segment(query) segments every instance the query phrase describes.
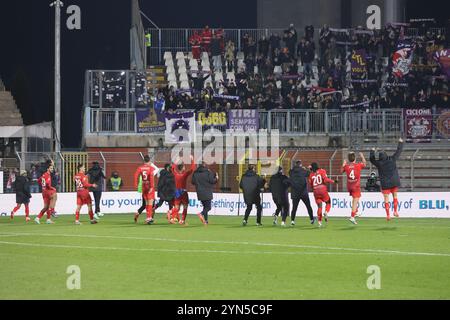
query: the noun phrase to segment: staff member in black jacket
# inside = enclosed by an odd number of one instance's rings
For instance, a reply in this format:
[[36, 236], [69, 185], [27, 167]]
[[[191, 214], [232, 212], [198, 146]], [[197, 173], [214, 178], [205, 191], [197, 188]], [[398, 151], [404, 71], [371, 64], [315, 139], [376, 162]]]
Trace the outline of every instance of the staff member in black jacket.
[[103, 189], [104, 179], [106, 179], [106, 175], [105, 177], [103, 170], [98, 162], [93, 162], [92, 167], [88, 170], [87, 174], [89, 178], [91, 184], [95, 184], [97, 186], [94, 188], [90, 188], [93, 193], [95, 204], [95, 213], [98, 217], [102, 217], [103, 215], [100, 211], [101, 198]]
[[283, 174], [283, 170], [280, 166], [277, 173], [271, 177], [269, 184], [269, 189], [272, 194], [273, 201], [275, 202], [277, 208], [274, 215], [274, 219], [273, 223], [275, 226], [278, 222], [278, 217], [281, 211], [282, 217], [282, 222], [281, 226], [285, 227], [286, 220], [289, 213], [289, 204], [288, 191], [290, 184], [289, 178]]
[[375, 158], [375, 153], [378, 149], [373, 148], [370, 153], [370, 160], [373, 165], [378, 169], [382, 192], [383, 193], [387, 220], [390, 221], [390, 209], [389, 196], [392, 192], [393, 196], [394, 216], [399, 218], [398, 211], [398, 189], [401, 185], [397, 167], [396, 162], [399, 158], [403, 149], [404, 144], [402, 143], [404, 142], [402, 138], [400, 138], [396, 152], [392, 156], [388, 156], [386, 152], [383, 151], [379, 153], [379, 158], [377, 161]]
[[206, 227], [208, 224], [208, 213], [211, 209], [211, 202], [213, 198], [213, 190], [214, 186], [218, 181], [218, 174], [213, 172], [207, 168], [206, 162], [202, 162], [197, 169], [193, 174], [192, 179], [192, 184], [196, 187], [197, 197], [199, 201], [201, 201], [203, 208], [202, 212], [197, 215]]
[[257, 210], [257, 226], [262, 226], [261, 220], [262, 214], [262, 209], [260, 193], [265, 184], [265, 180], [255, 173], [255, 167], [252, 163], [248, 168], [247, 172], [241, 177], [240, 187], [243, 191], [244, 201], [247, 207], [245, 212], [245, 216], [243, 222], [242, 221], [243, 226], [247, 226], [249, 216], [251, 212], [253, 205], [255, 205]]
[[291, 170], [289, 174], [290, 181], [291, 187], [291, 198], [293, 202], [293, 206], [291, 214], [291, 225], [295, 225], [295, 220], [298, 207], [300, 200], [304, 203], [307, 209], [311, 224], [314, 224], [315, 220], [313, 215], [313, 211], [308, 194], [307, 179], [310, 173], [310, 171], [302, 167], [302, 163], [299, 159]]
[[175, 222], [172, 217], [173, 201], [175, 198], [175, 194], [176, 188], [174, 175], [171, 168], [172, 168], [171, 164], [165, 164], [164, 169], [159, 172], [159, 177], [157, 189], [158, 193], [159, 201], [155, 204], [154, 209], [155, 210], [162, 206], [164, 202], [167, 202], [169, 207], [169, 211], [167, 212], [167, 216], [168, 222], [172, 224]]
[[31, 198], [29, 181], [27, 177], [27, 171], [21, 170], [19, 177], [16, 177], [14, 184], [14, 188], [16, 192], [16, 206], [11, 213], [11, 219], [13, 219], [15, 214], [20, 208], [23, 203], [25, 207], [26, 222], [30, 221], [29, 214], [29, 203]]

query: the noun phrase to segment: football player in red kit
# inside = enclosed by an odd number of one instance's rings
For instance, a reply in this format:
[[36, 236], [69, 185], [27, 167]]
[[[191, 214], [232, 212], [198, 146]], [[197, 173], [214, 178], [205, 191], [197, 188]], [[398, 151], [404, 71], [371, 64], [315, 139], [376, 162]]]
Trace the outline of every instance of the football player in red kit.
[[[172, 166], [172, 171], [174, 175], [175, 179], [176, 190], [175, 192], [174, 207], [172, 211], [172, 220], [177, 219], [181, 225], [185, 224], [186, 220], [189, 202], [188, 194], [187, 189], [187, 180], [190, 175], [195, 171], [195, 165], [192, 155], [191, 158], [191, 165], [189, 170], [185, 170], [185, 165], [180, 161], [176, 161]], [[179, 218], [179, 212], [182, 205], [183, 206], [182, 219]]]
[[[144, 164], [139, 167], [136, 171], [134, 177], [134, 185], [136, 189], [139, 181], [139, 175], [142, 179], [142, 195], [145, 200], [146, 204], [146, 212], [147, 216], [146, 221], [147, 224], [153, 224], [154, 220], [153, 219], [153, 203], [155, 199], [154, 174], [155, 169], [150, 160], [150, 156], [146, 155], [144, 157]], [[136, 215], [135, 217], [135, 223], [137, 220]]]
[[47, 218], [46, 223], [51, 224], [55, 223], [50, 219], [55, 210], [56, 201], [57, 197], [57, 193], [56, 188], [52, 187], [52, 181], [51, 174], [54, 169], [54, 165], [52, 161], [48, 166], [47, 171], [40, 177], [40, 181], [42, 188], [42, 194], [44, 202], [44, 207], [39, 214], [35, 219], [36, 224], [40, 224], [40, 220], [45, 213], [47, 213]]
[[366, 167], [366, 160], [363, 153], [359, 153], [362, 162], [358, 163], [356, 161], [356, 156], [354, 152], [350, 152], [348, 155], [349, 164], [345, 159], [342, 167], [342, 172], [347, 174], [347, 189], [352, 197], [352, 208], [350, 221], [356, 225], [357, 223], [355, 217], [357, 216], [359, 201], [361, 197], [360, 180], [361, 174], [361, 170]]
[[95, 224], [98, 222], [94, 218], [94, 214], [92, 208], [92, 200], [88, 188], [92, 187], [96, 188], [98, 186], [95, 184], [91, 184], [88, 182], [88, 178], [85, 174], [85, 166], [81, 163], [78, 167], [78, 173], [74, 176], [74, 180], [77, 193], [77, 201], [76, 216], [75, 225], [80, 225], [81, 224], [79, 220], [80, 212], [82, 206], [87, 204], [88, 208], [88, 212], [91, 224]]
[[325, 203], [326, 205], [324, 217], [327, 223], [329, 212], [331, 208], [331, 200], [327, 188], [326, 183], [334, 184], [337, 182], [328, 178], [325, 169], [320, 169], [317, 163], [312, 163], [310, 167], [311, 172], [308, 178], [309, 183], [313, 189], [313, 191], [316, 203], [318, 206], [318, 223], [320, 228], [322, 225], [322, 203]]

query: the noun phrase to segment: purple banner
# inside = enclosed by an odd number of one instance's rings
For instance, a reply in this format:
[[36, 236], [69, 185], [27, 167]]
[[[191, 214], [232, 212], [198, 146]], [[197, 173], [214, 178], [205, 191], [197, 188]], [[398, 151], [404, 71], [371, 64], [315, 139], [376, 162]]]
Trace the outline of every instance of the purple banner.
[[258, 110], [249, 110], [245, 109], [243, 110], [230, 110], [228, 114], [228, 129], [235, 131], [246, 131], [246, 132], [259, 130], [259, 114]]
[[162, 109], [155, 105], [154, 107], [142, 108], [136, 108], [136, 117], [137, 133], [146, 133], [161, 132], [165, 131], [165, 117]]
[[433, 56], [434, 60], [438, 62], [440, 64], [442, 71], [442, 73], [446, 75], [449, 80], [450, 78], [450, 49], [442, 49], [444, 50], [439, 50], [435, 52]]
[[431, 108], [418, 108], [416, 109], [404, 109], [403, 113], [405, 124], [405, 130], [407, 138], [406, 141], [412, 143], [427, 143], [431, 142], [433, 131], [433, 117]]
[[365, 75], [367, 71], [366, 52], [364, 49], [362, 49], [354, 51], [351, 57], [351, 69], [352, 79], [361, 79]]

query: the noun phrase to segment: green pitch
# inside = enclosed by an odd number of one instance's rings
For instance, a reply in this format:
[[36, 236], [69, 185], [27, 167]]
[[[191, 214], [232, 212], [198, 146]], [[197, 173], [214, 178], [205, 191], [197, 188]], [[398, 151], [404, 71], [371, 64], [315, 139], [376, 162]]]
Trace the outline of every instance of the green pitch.
[[[450, 299], [450, 219], [403, 219], [387, 222], [383, 219], [361, 219], [356, 227], [345, 219], [331, 218], [329, 224], [322, 229], [310, 225], [305, 217], [297, 218], [297, 227], [273, 227], [271, 217], [263, 218], [263, 227], [254, 226], [255, 219], [252, 215], [248, 227], [242, 227], [240, 217], [210, 217], [210, 227], [203, 227], [196, 216], [188, 216], [189, 226], [168, 225], [162, 215], [156, 215], [156, 225], [143, 225], [143, 218], [136, 226], [131, 215], [107, 215], [96, 225], [87, 224], [87, 215], [82, 215], [83, 226], [73, 226], [73, 216], [60, 216], [54, 225], [25, 224], [23, 217], [18, 217], [12, 222], [6, 217], [0, 217], [0, 299], [278, 299]], [[68, 267], [73, 265], [80, 267], [80, 290], [67, 289]], [[367, 272], [369, 266], [379, 266], [381, 288], [369, 290], [367, 286], [368, 278], [377, 274]], [[369, 283], [376, 284], [371, 277]]]

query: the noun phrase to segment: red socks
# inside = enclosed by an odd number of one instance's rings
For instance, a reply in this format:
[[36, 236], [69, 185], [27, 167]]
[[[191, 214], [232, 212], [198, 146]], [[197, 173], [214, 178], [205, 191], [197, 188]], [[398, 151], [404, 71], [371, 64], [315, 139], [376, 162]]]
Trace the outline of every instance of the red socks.
[[50, 210], [51, 209], [42, 209], [38, 216], [38, 219], [41, 219], [46, 212]]
[[90, 220], [94, 220], [94, 214], [92, 210], [88, 210], [90, 211], [88, 212]]
[[146, 209], [147, 219], [148, 220], [153, 218], [153, 209], [152, 205], [146, 205]]
[[322, 222], [322, 209], [321, 205], [318, 209], [317, 213], [318, 217], [318, 221], [321, 222]]
[[76, 211], [75, 216], [76, 214], [76, 221], [79, 221], [80, 213], [80, 211]]
[[398, 199], [394, 199], [393, 202], [394, 209], [394, 213], [397, 213], [398, 211]]
[[19, 204], [18, 203], [14, 209], [13, 208], [13, 213], [15, 213], [20, 209], [21, 205]]
[[54, 208], [49, 208], [47, 211], [47, 219], [51, 219], [51, 217], [54, 212]]
[[331, 207], [331, 203], [327, 203], [326, 206], [325, 210], [327, 214], [330, 212]]
[[387, 217], [391, 216], [390, 215], [390, 204], [389, 202], [385, 202], [385, 208]]
[[29, 204], [25, 204], [25, 212], [27, 219], [29, 216]]
[[351, 217], [354, 218], [355, 217], [357, 212], [355, 211], [354, 213], [352, 210], [351, 215]]

